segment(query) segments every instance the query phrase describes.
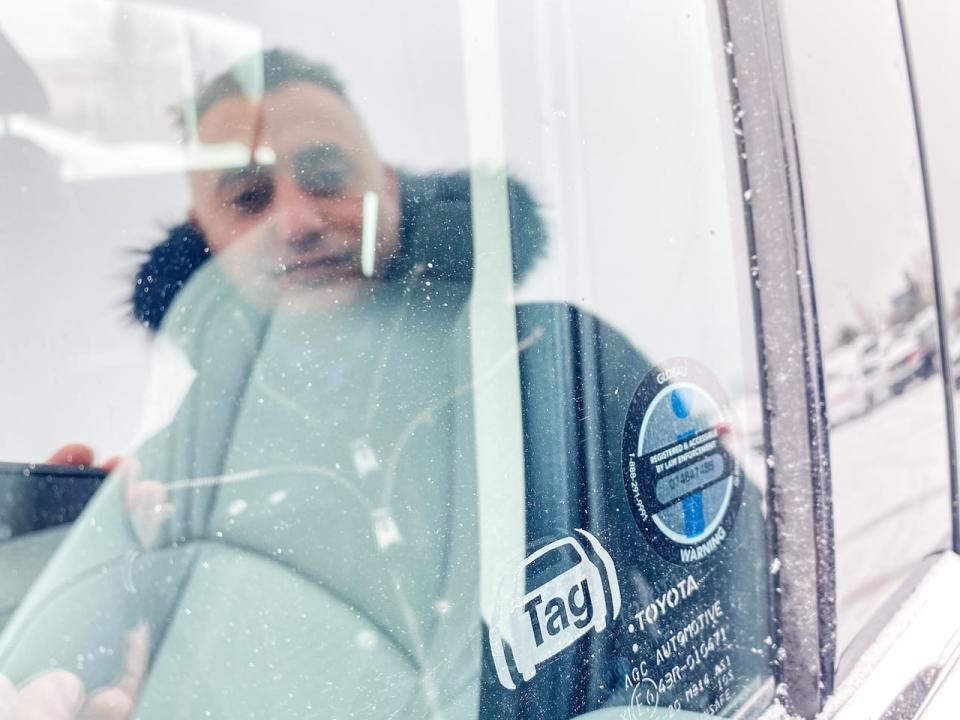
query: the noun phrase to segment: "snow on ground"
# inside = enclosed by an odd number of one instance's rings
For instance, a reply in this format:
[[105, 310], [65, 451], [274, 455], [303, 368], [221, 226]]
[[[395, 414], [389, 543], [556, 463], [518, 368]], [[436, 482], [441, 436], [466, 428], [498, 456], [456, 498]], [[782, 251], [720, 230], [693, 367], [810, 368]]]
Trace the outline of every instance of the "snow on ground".
[[842, 652], [854, 636], [906, 578], [924, 555], [949, 544], [950, 510], [947, 445], [941, 384], [934, 378], [909, 386], [901, 396], [893, 397], [874, 410], [835, 429], [830, 437], [835, 526], [838, 616], [838, 649]]

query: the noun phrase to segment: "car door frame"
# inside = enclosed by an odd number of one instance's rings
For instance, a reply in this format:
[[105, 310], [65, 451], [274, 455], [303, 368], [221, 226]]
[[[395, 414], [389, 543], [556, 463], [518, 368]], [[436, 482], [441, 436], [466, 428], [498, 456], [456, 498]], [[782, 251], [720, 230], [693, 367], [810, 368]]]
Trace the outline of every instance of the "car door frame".
[[[919, 111], [913, 100], [932, 254], [941, 349], [941, 378], [947, 398], [947, 430], [949, 435], [953, 549], [919, 561], [910, 578], [864, 630], [869, 642], [848, 677], [836, 688], [836, 601], [829, 443], [820, 339], [803, 198], [803, 184], [790, 98], [784, 42], [778, 17], [778, 0], [720, 0], [728, 43], [733, 111], [742, 114], [740, 143], [751, 253], [754, 258], [756, 322], [761, 358], [766, 450], [768, 454], [768, 504], [774, 562], [771, 572], [775, 614], [775, 671], [780, 691], [769, 716], [789, 715], [850, 718], [870, 716], [911, 717], [922, 710], [956, 660], [960, 643], [960, 619], [941, 601], [960, 589], [957, 473], [950, 357], [938, 260]], [[911, 56], [900, 0], [896, 0], [909, 69]]]

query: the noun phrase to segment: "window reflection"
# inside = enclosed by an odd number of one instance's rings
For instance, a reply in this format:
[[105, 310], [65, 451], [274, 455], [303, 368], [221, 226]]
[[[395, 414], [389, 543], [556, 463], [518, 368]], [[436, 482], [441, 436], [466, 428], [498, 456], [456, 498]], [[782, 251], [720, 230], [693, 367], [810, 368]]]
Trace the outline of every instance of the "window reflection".
[[[824, 367], [836, 543], [838, 626], [838, 647], [841, 654], [922, 557], [944, 545], [949, 535], [949, 492], [945, 416], [938, 364], [939, 348], [930, 251], [910, 96], [896, 7], [859, 2], [842, 5], [815, 2], [783, 5], [792, 72], [793, 92]], [[862, 51], [852, 56], [841, 27], [864, 27]], [[836, 23], [824, 23], [822, 18], [839, 13]]]
[[[163, 236], [143, 241], [120, 287], [138, 327], [114, 327], [144, 340], [153, 355], [141, 434], [0, 636], [0, 668], [20, 702], [63, 681], [114, 691], [142, 717], [321, 715], [429, 717], [528, 717], [546, 707], [558, 719], [628, 705], [757, 715], [772, 698], [769, 563], [763, 502], [765, 466], [751, 450], [761, 426], [735, 121], [717, 8], [668, 2], [626, 8], [614, 2], [586, 11], [572, 3], [500, 4], [460, 18], [454, 3], [289, 9], [262, 17], [241, 2], [236, 19], [142, 3], [64, 3], [86, 12], [82, 41], [64, 40], [59, 50], [13, 21], [52, 96], [51, 110], [18, 112], [7, 127], [52, 160], [41, 194], [60, 187], [74, 210], [67, 227], [43, 232], [75, 247], [68, 272], [103, 274], [90, 248], [99, 241], [108, 255], [167, 215]], [[70, 409], [70, 425], [22, 429], [42, 452], [70, 439], [90, 413], [91, 403]], [[117, 393], [104, 354], [59, 348], [61, 354], [80, 355], [98, 374], [76, 396]], [[50, 256], [43, 245], [18, 245], [18, 273], [35, 283]], [[329, 62], [285, 46], [263, 49], [267, 36], [316, 52], [318, 28], [328, 28]], [[77, 313], [118, 322], [78, 292]], [[37, 312], [56, 316], [72, 299], [54, 294]], [[370, 13], [383, 20], [377, 53], [370, 53]], [[541, 47], [533, 69], [524, 42], [533, 30]], [[607, 34], [612, 16], [625, 19], [614, 44]], [[21, 368], [13, 382], [32, 388], [37, 378]], [[507, 71], [500, 89], [497, 67], [476, 59], [497, 57]], [[676, 69], [654, 77], [635, 70], [658, 65]], [[463, 101], [491, 88], [486, 106]]]
[[960, 8], [954, 4], [940, 0], [912, 0], [903, 3], [905, 22], [909, 36], [921, 127], [925, 144], [932, 217], [937, 235], [944, 308], [947, 319], [950, 354], [955, 390], [960, 392], [960, 208], [956, 201], [960, 186], [960, 143], [954, 131], [960, 118], [960, 103], [956, 94], [944, 84], [943, 68], [956, 67], [960, 61], [960, 54], [952, 40], [960, 30]]

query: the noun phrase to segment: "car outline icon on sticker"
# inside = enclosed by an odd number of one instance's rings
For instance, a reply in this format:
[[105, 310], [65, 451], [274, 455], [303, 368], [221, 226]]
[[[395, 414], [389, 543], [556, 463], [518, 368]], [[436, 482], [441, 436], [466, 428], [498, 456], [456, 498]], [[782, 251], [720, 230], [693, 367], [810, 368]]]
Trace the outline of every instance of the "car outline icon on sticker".
[[[498, 594], [489, 631], [491, 651], [498, 678], [502, 686], [511, 691], [518, 687], [508, 659], [508, 650], [518, 674], [527, 683], [536, 675], [537, 667], [558, 655], [591, 630], [602, 633], [619, 614], [621, 607], [621, 594], [613, 559], [595, 536], [588, 531], [577, 528], [574, 532], [585, 540], [585, 545], [577, 536], [567, 536], [545, 545], [529, 556], [511, 578], [502, 585]], [[538, 562], [563, 555], [564, 549], [576, 559], [572, 565], [531, 589], [526, 591], [527, 570]]]

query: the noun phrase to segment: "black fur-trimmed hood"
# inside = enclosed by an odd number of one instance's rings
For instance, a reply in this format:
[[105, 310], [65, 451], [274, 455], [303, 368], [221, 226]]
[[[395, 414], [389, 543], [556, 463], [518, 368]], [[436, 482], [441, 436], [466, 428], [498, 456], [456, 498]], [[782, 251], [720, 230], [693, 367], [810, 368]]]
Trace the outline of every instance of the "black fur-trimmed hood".
[[[400, 250], [385, 268], [385, 280], [401, 280], [416, 271], [419, 277], [468, 282], [472, 278], [473, 258], [472, 213], [469, 175], [462, 172], [453, 174], [417, 175], [400, 174], [401, 215]], [[191, 222], [185, 222], [170, 229], [165, 240], [149, 250], [136, 275], [131, 301], [133, 319], [153, 331], [158, 329], [174, 298], [192, 276], [212, 255], [202, 234]], [[535, 200], [523, 184], [514, 180], [508, 180], [508, 193], [514, 276], [516, 282], [525, 276], [545, 250], [546, 234]]]

